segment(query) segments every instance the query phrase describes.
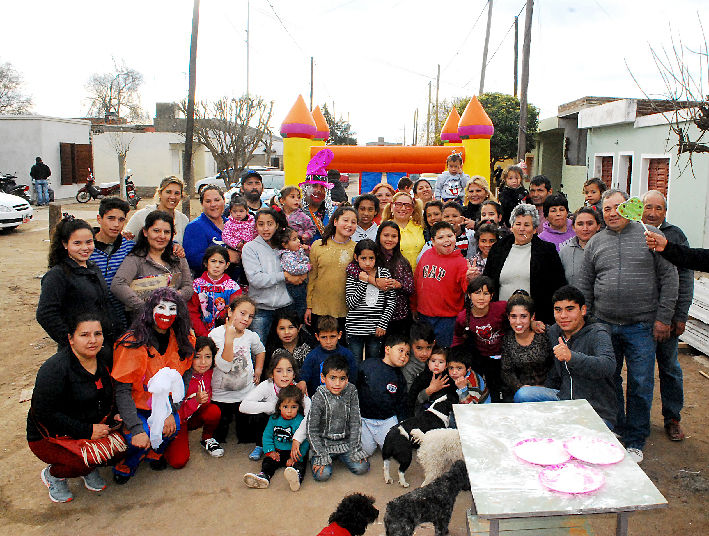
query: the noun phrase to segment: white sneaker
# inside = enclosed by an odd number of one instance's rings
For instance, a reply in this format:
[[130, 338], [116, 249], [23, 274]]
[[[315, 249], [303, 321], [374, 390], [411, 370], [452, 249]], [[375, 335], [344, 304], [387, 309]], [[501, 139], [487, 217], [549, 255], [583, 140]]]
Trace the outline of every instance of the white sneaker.
[[635, 448], [630, 447], [626, 449], [626, 450], [630, 459], [638, 464], [642, 462], [644, 457], [643, 454], [642, 450]]
[[289, 484], [291, 491], [298, 491], [301, 485], [300, 480], [300, 475], [298, 470], [293, 467], [287, 467], [284, 471], [284, 475]]
[[249, 473], [244, 474], [244, 481], [247, 486], [251, 488], [260, 489], [264, 489], [268, 487], [270, 482], [269, 481], [265, 474], [261, 472], [257, 474]]
[[221, 457], [224, 455], [224, 451], [220, 444], [213, 438], [210, 438], [206, 440], [201, 440], [200, 443], [207, 452], [213, 457]]

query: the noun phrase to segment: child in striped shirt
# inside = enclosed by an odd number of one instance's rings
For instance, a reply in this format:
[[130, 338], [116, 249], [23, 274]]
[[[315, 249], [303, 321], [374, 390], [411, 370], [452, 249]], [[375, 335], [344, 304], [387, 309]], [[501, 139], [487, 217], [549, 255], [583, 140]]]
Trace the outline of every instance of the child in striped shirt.
[[356, 277], [348, 273], [346, 285], [346, 299], [348, 310], [346, 321], [347, 337], [349, 348], [358, 360], [362, 361], [366, 349], [366, 358], [379, 357], [382, 340], [385, 335], [396, 304], [396, 297], [393, 290], [382, 291], [374, 285], [368, 282], [368, 277], [381, 278], [390, 278], [392, 274], [385, 268], [376, 266], [376, 253], [377, 247], [374, 241], [367, 238], [357, 243], [354, 252], [354, 258], [353, 263], [357, 263], [362, 271]]

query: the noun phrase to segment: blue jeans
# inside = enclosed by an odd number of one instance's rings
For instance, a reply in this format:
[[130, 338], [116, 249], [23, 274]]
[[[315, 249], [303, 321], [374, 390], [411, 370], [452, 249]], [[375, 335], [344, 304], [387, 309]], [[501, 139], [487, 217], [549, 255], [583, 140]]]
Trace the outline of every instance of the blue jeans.
[[46, 205], [49, 203], [48, 181], [46, 180], [35, 180], [35, 187], [37, 194], [37, 206]]
[[657, 343], [656, 352], [656, 359], [658, 367], [662, 408], [662, 413], [665, 425], [673, 420], [680, 421], [681, 418], [680, 413], [683, 407], [683, 373], [678, 360], [678, 337], [672, 336], [668, 340]]
[[364, 359], [365, 351], [367, 359], [379, 357], [382, 343], [382, 338], [371, 335], [354, 335], [348, 334], [347, 337], [348, 346], [350, 350], [354, 355], [356, 359], [360, 362]]
[[270, 332], [271, 327], [275, 314], [275, 310], [269, 310], [257, 308], [253, 320], [249, 329], [257, 334], [262, 343], [265, 346], [267, 338]]
[[523, 386], [515, 392], [514, 399], [514, 403], [553, 401], [560, 401], [558, 394], [560, 390], [537, 386]]
[[304, 315], [307, 307], [306, 303], [307, 289], [307, 281], [298, 285], [286, 284], [287, 290], [293, 302], [287, 307], [296, 312], [301, 322], [303, 321]]
[[449, 347], [452, 345], [456, 317], [432, 317], [419, 313], [419, 321], [425, 322], [431, 326], [434, 331], [436, 339], [436, 343], [438, 346]]
[[[368, 460], [356, 462], [350, 459], [349, 453], [345, 453], [341, 454], [330, 454], [330, 456], [333, 461], [338, 458], [343, 462], [350, 471], [352, 473], [356, 475], [362, 475], [369, 471], [370, 465]], [[311, 461], [311, 470], [315, 481], [322, 482], [326, 481], [332, 476], [332, 464], [324, 466], [321, 473], [315, 471], [312, 467], [312, 459]]]
[[[656, 344], [653, 334], [653, 322], [649, 322], [621, 325], [604, 322], [610, 329], [617, 364], [615, 375], [616, 393], [618, 405], [617, 431], [621, 434], [625, 446], [642, 450], [650, 433], [650, 412], [653, 398], [655, 355]], [[621, 374], [624, 360], [627, 368], [627, 406], [624, 398], [623, 385]]]
[[[176, 429], [175, 433], [167, 437], [163, 437], [163, 441], [159, 448], [155, 450], [151, 448], [143, 449], [131, 445], [132, 433], [123, 430], [123, 434], [128, 446], [126, 451], [125, 458], [114, 466], [113, 471], [116, 474], [129, 477], [134, 475], [140, 462], [147, 457], [149, 460], [157, 460], [165, 451], [170, 443], [176, 438], [181, 426], [180, 420], [177, 413], [173, 413], [176, 425]], [[137, 414], [141, 421], [143, 426], [143, 431], [150, 437], [150, 430], [147, 421], [152, 412], [148, 410], [137, 409]]]
[[[559, 390], [540, 386], [524, 386], [515, 392], [514, 399], [514, 403], [534, 402], [557, 401], [561, 400], [558, 395]], [[608, 428], [612, 431], [614, 428], [612, 423], [604, 419], [602, 419]]]

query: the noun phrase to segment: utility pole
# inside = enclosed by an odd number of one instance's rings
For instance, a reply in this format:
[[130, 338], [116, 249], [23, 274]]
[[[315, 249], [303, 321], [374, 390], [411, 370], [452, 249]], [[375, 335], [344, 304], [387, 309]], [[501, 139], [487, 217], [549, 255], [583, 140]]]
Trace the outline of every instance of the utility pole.
[[531, 41], [531, 34], [533, 7], [533, 0], [527, 0], [526, 8], [525, 29], [523, 48], [522, 69], [520, 95], [520, 116], [518, 140], [517, 161], [525, 161], [526, 147], [527, 108], [527, 95], [529, 79], [529, 65]]
[[185, 149], [183, 157], [183, 177], [187, 194], [183, 199], [182, 208], [183, 213], [189, 218], [191, 218], [191, 197], [194, 190], [194, 183], [192, 163], [195, 97], [196, 79], [196, 63], [199, 17], [199, 10], [200, 0], [194, 0], [192, 28], [190, 52], [189, 79], [188, 101], [186, 118]]
[[246, 53], [246, 92], [247, 98], [249, 95], [249, 64], [250, 42], [250, 33], [249, 29], [250, 25], [250, 0], [247, 0], [247, 17], [246, 40], [246, 44], [247, 48]]
[[429, 80], [428, 108], [427, 114], [426, 137], [426, 145], [428, 146], [430, 143], [430, 126], [431, 104], [431, 83]]
[[310, 112], [312, 112], [313, 108], [313, 68], [314, 64], [313, 61], [313, 57], [311, 57], [311, 65], [310, 96]]
[[483, 55], [479, 89], [478, 96], [483, 94], [488, 52], [489, 42], [491, 30], [492, 13], [493, 5], [493, 0], [488, 0], [488, 14], [486, 34]]
[[414, 116], [414, 125], [413, 134], [412, 145], [415, 146], [417, 145], [418, 120], [418, 107], [415, 111]]
[[435, 119], [434, 123], [435, 127], [434, 136], [434, 144], [435, 142], [435, 137], [439, 132], [439, 95], [440, 73], [440, 64], [438, 64], [437, 71], [436, 95], [435, 102]]
[[515, 17], [514, 26], [515, 30], [514, 37], [514, 94], [513, 92], [514, 97], [517, 97], [518, 87], [518, 25], [518, 16]]
[[406, 128], [404, 123], [403, 132], [404, 130], [403, 136], [403, 140], [402, 145], [405, 146], [406, 146]]

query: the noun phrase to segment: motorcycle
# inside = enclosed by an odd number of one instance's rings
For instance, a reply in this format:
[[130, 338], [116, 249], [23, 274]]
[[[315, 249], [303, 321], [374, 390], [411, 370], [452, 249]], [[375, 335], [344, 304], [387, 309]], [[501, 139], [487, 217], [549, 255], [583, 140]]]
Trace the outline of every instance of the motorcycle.
[[[92, 199], [100, 199], [106, 196], [120, 195], [120, 181], [115, 181], [107, 183], [100, 183], [98, 189], [95, 185], [95, 179], [91, 170], [87, 182], [76, 194], [76, 200], [80, 203], [86, 203]], [[126, 176], [126, 189], [129, 202], [133, 207], [137, 206], [137, 202], [141, 199], [136, 195], [134, 183], [130, 180], [132, 173]]]
[[133, 174], [130, 169], [129, 169], [125, 178], [126, 192], [128, 202], [132, 208], [137, 208], [138, 202], [142, 199], [137, 194], [134, 183], [132, 182], [131, 178]]
[[29, 203], [31, 203], [31, 199], [29, 193], [30, 187], [27, 185], [18, 185], [16, 182], [17, 176], [12, 174], [2, 174], [0, 177], [0, 190], [6, 193], [24, 198]]

